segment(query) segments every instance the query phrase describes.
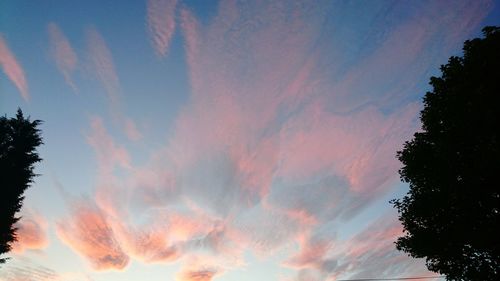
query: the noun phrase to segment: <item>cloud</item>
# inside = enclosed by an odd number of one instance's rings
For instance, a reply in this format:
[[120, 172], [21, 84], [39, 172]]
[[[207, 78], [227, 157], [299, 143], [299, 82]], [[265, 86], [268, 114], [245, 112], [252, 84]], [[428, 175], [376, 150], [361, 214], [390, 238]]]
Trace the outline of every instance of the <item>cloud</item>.
[[[98, 177], [94, 202], [74, 212], [66, 225], [58, 224], [58, 234], [74, 249], [88, 259], [99, 269], [124, 268], [129, 258], [148, 263], [170, 263], [178, 260], [184, 267], [176, 277], [180, 280], [209, 280], [233, 268], [242, 266], [247, 252], [266, 259], [284, 249], [283, 266], [297, 271], [297, 280], [324, 280], [341, 276], [367, 276], [369, 270], [378, 277], [426, 272], [422, 264], [406, 258], [395, 250], [392, 242], [401, 230], [394, 217], [384, 217], [360, 232], [351, 231], [347, 238], [337, 239], [335, 232], [393, 188], [397, 178], [398, 164], [394, 154], [419, 126], [417, 94], [409, 91], [429, 67], [429, 61], [413, 66], [421, 57], [435, 59], [444, 57], [444, 51], [435, 52], [432, 43], [442, 30], [453, 27], [463, 8], [447, 10], [452, 20], [437, 20], [440, 32], [433, 32], [436, 23], [431, 22], [433, 5], [419, 7], [409, 17], [401, 18], [390, 12], [405, 10], [403, 6], [386, 7], [353, 33], [358, 41], [367, 43], [353, 54], [335, 39], [336, 32], [348, 32], [341, 25], [334, 32], [326, 27], [332, 10], [337, 17], [346, 11], [319, 4], [290, 5], [285, 1], [239, 3], [235, 1], [222, 1], [209, 24], [200, 25], [196, 16], [185, 7], [180, 8], [180, 25], [184, 39], [191, 94], [189, 100], [181, 109], [168, 138], [162, 146], [151, 151], [150, 159], [139, 164], [134, 162], [126, 149], [107, 132], [102, 119], [93, 117], [87, 140], [96, 152]], [[98, 32], [90, 30], [89, 49], [95, 58], [96, 73], [110, 93], [118, 93], [119, 85], [109, 52]], [[168, 46], [167, 35], [154, 28], [153, 43], [159, 54]], [[134, 125], [120, 119], [129, 132], [129, 138], [141, 138]], [[398, 23], [378, 33], [371, 25], [386, 25], [385, 17]], [[472, 29], [463, 25], [461, 30], [449, 35], [458, 38]], [[103, 243], [82, 233], [102, 233]], [[473, 25], [478, 23], [474, 16], [467, 15]], [[105, 262], [108, 254], [117, 262]], [[149, 2], [148, 9], [161, 3]], [[444, 40], [457, 40], [445, 35]], [[87, 221], [95, 221], [93, 229]], [[339, 59], [330, 64], [331, 57]], [[397, 78], [403, 72], [402, 82]], [[295, 252], [290, 247], [299, 246]]]
[[346, 241], [336, 241], [337, 247], [330, 252], [329, 256], [338, 262], [336, 267], [334, 268], [335, 276], [342, 276], [342, 279], [371, 278], [375, 277], [380, 278], [386, 277], [389, 278], [411, 276], [430, 276], [427, 270], [422, 259], [415, 259], [408, 256], [404, 253], [397, 251], [394, 245], [394, 241], [402, 234], [402, 227], [395, 217], [391, 214], [383, 214], [364, 229]]
[[153, 46], [157, 54], [162, 57], [167, 55], [171, 39], [175, 30], [176, 23], [175, 20], [175, 11], [177, 0], [147, 0], [147, 24], [150, 37]]
[[4, 267], [0, 273], [0, 277], [5, 281], [22, 281], [31, 280], [48, 281], [52, 281], [61, 280], [59, 275], [53, 270], [43, 266], [35, 265], [33, 266], [8, 266], [5, 270]]
[[109, 102], [111, 115], [114, 121], [123, 131], [130, 140], [136, 141], [140, 140], [142, 136], [134, 120], [126, 116], [123, 112], [121, 101], [121, 88], [119, 78], [117, 74], [113, 60], [112, 54], [107, 45], [102, 35], [98, 32], [96, 28], [92, 27], [87, 29], [86, 35], [87, 41], [87, 48], [90, 70], [96, 77], [103, 86], [106, 92]]
[[14, 55], [10, 50], [7, 45], [7, 43], [1, 33], [0, 36], [0, 64], [8, 78], [12, 81], [19, 91], [22, 97], [27, 102], [30, 98], [28, 91], [28, 84], [25, 76], [24, 71], [21, 66], [16, 59]]
[[[421, 90], [420, 85], [427, 82], [429, 74], [445, 62], [450, 53], [456, 53], [462, 44], [480, 24], [492, 7], [492, 1], [487, 0], [471, 2], [465, 1], [423, 1], [424, 5], [412, 9], [408, 6], [398, 2], [388, 5], [376, 12], [374, 17], [367, 16], [362, 19], [354, 26], [345, 25], [345, 29], [352, 28], [353, 35], [347, 35], [353, 42], [343, 42], [333, 39], [331, 44], [334, 49], [345, 53], [344, 57], [332, 53], [329, 48], [325, 48], [329, 54], [324, 54], [325, 60], [336, 60], [325, 62], [325, 72], [335, 77], [323, 90], [329, 90], [334, 93], [327, 102], [335, 111], [346, 113], [368, 104], [389, 108], [400, 105], [409, 95]], [[342, 14], [342, 9], [338, 9], [331, 14], [331, 18], [338, 18]], [[406, 19], [402, 21], [397, 19], [402, 14], [407, 14]], [[443, 9], [447, 9], [447, 17], [441, 17]], [[396, 21], [398, 24], [387, 24], [388, 21]], [[360, 58], [348, 61], [353, 56]], [[339, 32], [348, 33], [340, 28]], [[381, 18], [388, 19], [384, 23]], [[345, 50], [341, 48], [350, 48]]]
[[[188, 10], [181, 10], [181, 25], [185, 39], [192, 91], [192, 101], [177, 118], [175, 135], [168, 143], [166, 156], [181, 173], [187, 173], [185, 194], [202, 193], [201, 200], [206, 201], [212, 197], [217, 207], [234, 205], [251, 207], [262, 199], [275, 194], [277, 180], [284, 183], [283, 191], [286, 195], [291, 182], [308, 182], [315, 177], [336, 176], [338, 184], [350, 187], [346, 194], [367, 192], [375, 195], [377, 190], [384, 190], [388, 181], [396, 176], [397, 164], [392, 151], [416, 128], [417, 104], [412, 104], [388, 116], [375, 106], [364, 108], [350, 114], [337, 114], [324, 105], [325, 96], [318, 92], [324, 85], [325, 77], [318, 70], [318, 57], [311, 55], [315, 38], [320, 34], [316, 24], [321, 21], [314, 12], [320, 12], [305, 4], [305, 11], [289, 9], [278, 3], [241, 9], [231, 2], [224, 2], [212, 24], [202, 28]], [[326, 194], [318, 194], [317, 198], [334, 198], [338, 196], [332, 186], [325, 186]], [[213, 192], [204, 193], [203, 182], [211, 182]], [[257, 10], [262, 11], [258, 17], [252, 13]], [[284, 51], [270, 46], [284, 46]], [[350, 199], [359, 198], [353, 194]], [[289, 19], [287, 13], [293, 14]]]
[[401, 145], [418, 127], [417, 118], [418, 104], [409, 104], [390, 115], [385, 115], [378, 109], [371, 106], [356, 112], [346, 115], [331, 113], [320, 104], [313, 104], [305, 109], [303, 113], [290, 120], [290, 121], [281, 132], [281, 142], [283, 154], [280, 176], [294, 181], [322, 174], [334, 175], [345, 182], [354, 193], [373, 193], [382, 187], [385, 182], [396, 174], [398, 164], [394, 156], [395, 152]]
[[113, 230], [104, 212], [86, 199], [81, 201], [76, 201], [71, 203], [71, 216], [63, 220], [58, 223], [56, 229], [58, 237], [66, 244], [89, 261], [92, 267], [96, 270], [116, 269], [117, 270], [123, 269], [129, 263], [129, 257], [122, 249], [117, 241]]
[[314, 241], [308, 240], [304, 240], [306, 241], [301, 241], [300, 252], [293, 256], [288, 259], [285, 263], [285, 265], [301, 269], [304, 268], [315, 268], [321, 270], [323, 263], [322, 259], [330, 248], [331, 246], [331, 241], [320, 240]]
[[111, 53], [104, 39], [101, 35], [95, 28], [91, 27], [86, 32], [88, 56], [90, 65], [94, 74], [95, 74], [97, 79], [102, 83], [112, 104], [118, 103], [120, 89], [120, 85], [118, 76], [116, 72]]
[[87, 137], [88, 143], [95, 149], [101, 175], [102, 174], [111, 174], [114, 168], [117, 166], [124, 168], [130, 167], [130, 156], [125, 148], [116, 144], [105, 128], [102, 119], [94, 116], [91, 121], [91, 131]]
[[188, 271], [180, 273], [176, 280], [181, 281], [209, 281], [213, 279], [217, 272], [209, 269], [199, 269], [201, 270], [196, 270]]
[[296, 276], [290, 280], [326, 280], [372, 278], [395, 278], [413, 276], [432, 276], [433, 274], [428, 272], [425, 266], [424, 260], [411, 258], [404, 253], [397, 251], [393, 243], [402, 233], [402, 227], [394, 216], [386, 213], [379, 217], [353, 236], [343, 240], [333, 239], [324, 240], [324, 237], [298, 236], [299, 252], [285, 261], [284, 265], [298, 270]]
[[0, 279], [6, 281], [26, 281], [30, 280], [43, 281], [64, 281], [68, 280], [79, 281], [92, 281], [88, 274], [82, 273], [83, 269], [78, 272], [58, 272], [53, 269], [41, 264], [35, 262], [31, 259], [24, 256], [18, 256], [14, 259], [10, 259], [6, 264], [2, 264], [2, 269], [0, 272]]
[[27, 250], [40, 250], [46, 248], [48, 245], [48, 240], [46, 232], [47, 227], [47, 223], [45, 219], [40, 215], [36, 215], [31, 213], [25, 213], [22, 217], [16, 224], [17, 231], [16, 232], [16, 240], [12, 246], [12, 252], [17, 254], [21, 254]]
[[183, 253], [183, 249], [176, 245], [169, 245], [168, 236], [168, 230], [164, 229], [156, 230], [152, 229], [146, 230], [134, 230], [128, 229], [124, 238], [125, 239], [123, 244], [128, 253], [134, 257], [147, 263], [154, 263], [160, 262], [167, 263], [175, 261], [179, 259]]
[[144, 137], [138, 129], [137, 126], [133, 120], [129, 118], [126, 118], [126, 120], [124, 120], [124, 127], [125, 133], [130, 140], [134, 141], [138, 141], [142, 139]]
[[186, 264], [176, 276], [176, 281], [209, 281], [222, 273], [221, 269], [217, 268], [217, 267], [209, 257], [203, 256], [197, 256], [193, 257], [189, 257]]
[[159, 262], [166, 263], [175, 261], [182, 257], [188, 249], [198, 238], [203, 236], [211, 230], [213, 224], [207, 217], [197, 217], [194, 213], [183, 214], [172, 210], [166, 211], [158, 211], [153, 215], [148, 216], [151, 222], [133, 226], [131, 222], [119, 224], [116, 232], [125, 250], [132, 256], [147, 263]]
[[48, 32], [50, 41], [50, 50], [52, 58], [53, 58], [58, 69], [64, 77], [65, 81], [73, 90], [73, 91], [77, 92], [77, 89], [72, 78], [73, 73], [76, 68], [78, 63], [78, 59], [76, 54], [73, 49], [70, 43], [57, 24], [53, 23], [49, 23], [47, 27]]

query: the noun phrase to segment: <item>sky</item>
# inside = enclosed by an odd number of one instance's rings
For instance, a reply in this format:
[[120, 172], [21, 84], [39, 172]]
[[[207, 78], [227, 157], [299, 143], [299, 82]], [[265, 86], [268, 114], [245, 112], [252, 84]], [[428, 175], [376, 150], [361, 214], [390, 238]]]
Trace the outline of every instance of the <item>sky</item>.
[[5, 0], [0, 2], [0, 114], [11, 117], [19, 107], [33, 119], [44, 120], [40, 127], [44, 143], [38, 150], [43, 161], [36, 166], [37, 177], [25, 196], [18, 233], [9, 261], [0, 268], [0, 280], [116, 281], [139, 280], [161, 281], [258, 280], [305, 281], [430, 276], [423, 259], [414, 259], [395, 249], [394, 242], [404, 231], [389, 200], [404, 196], [409, 186], [399, 180], [396, 154], [420, 127], [419, 113], [429, 80], [452, 55], [460, 55], [463, 41], [481, 36], [481, 27], [500, 24], [500, 2], [487, 0], [455, 1], [198, 1], [167, 0], [107, 1]]

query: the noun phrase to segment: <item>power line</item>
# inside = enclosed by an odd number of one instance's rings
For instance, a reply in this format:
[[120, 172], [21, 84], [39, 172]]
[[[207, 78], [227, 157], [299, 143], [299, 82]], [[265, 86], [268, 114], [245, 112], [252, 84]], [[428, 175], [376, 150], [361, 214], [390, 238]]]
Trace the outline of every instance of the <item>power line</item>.
[[409, 280], [428, 279], [443, 278], [446, 276], [430, 276], [426, 277], [412, 277], [394, 278], [375, 278], [357, 279], [350, 279], [336, 280], [339, 281], [370, 281], [389, 280]]

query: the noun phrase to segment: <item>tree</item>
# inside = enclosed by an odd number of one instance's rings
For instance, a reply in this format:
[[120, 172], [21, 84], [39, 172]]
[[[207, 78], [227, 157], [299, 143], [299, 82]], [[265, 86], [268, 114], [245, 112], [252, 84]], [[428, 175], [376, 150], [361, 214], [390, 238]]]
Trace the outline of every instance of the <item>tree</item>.
[[[11, 243], [16, 240], [16, 230], [15, 223], [21, 218], [15, 215], [21, 209], [25, 191], [33, 181], [34, 175], [34, 164], [41, 160], [35, 149], [43, 142], [38, 127], [42, 122], [39, 120], [30, 121], [30, 118], [25, 118], [19, 108], [15, 118], [8, 119], [6, 116], [0, 117], [0, 206], [0, 255], [8, 252], [11, 248]], [[0, 258], [0, 263], [5, 262], [5, 259]]]
[[399, 213], [399, 218], [404, 228], [404, 235], [396, 241], [396, 248], [416, 258], [426, 258], [427, 269], [446, 275], [447, 280], [500, 280], [500, 195], [499, 190], [500, 155], [499, 150], [500, 106], [500, 27], [484, 27], [483, 32], [485, 38], [466, 41], [463, 48], [463, 57], [451, 57], [446, 65], [441, 66], [442, 77], [431, 77], [430, 85], [434, 88], [424, 96], [424, 108], [421, 113], [422, 130], [414, 134], [413, 139], [405, 143], [403, 150], [396, 154], [403, 165], [399, 172], [402, 180], [409, 183], [410, 191], [401, 199], [391, 201]]

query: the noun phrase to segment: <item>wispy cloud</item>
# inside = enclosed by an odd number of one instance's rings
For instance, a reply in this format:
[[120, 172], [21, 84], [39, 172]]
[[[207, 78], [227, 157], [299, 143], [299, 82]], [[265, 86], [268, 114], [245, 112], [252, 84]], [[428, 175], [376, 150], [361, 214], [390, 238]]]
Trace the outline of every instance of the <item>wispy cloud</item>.
[[210, 281], [222, 273], [221, 269], [216, 267], [211, 260], [205, 256], [200, 256], [196, 257], [190, 257], [187, 262], [187, 263], [176, 276], [176, 281]]
[[46, 231], [48, 226], [45, 218], [40, 215], [27, 212], [22, 217], [16, 224], [17, 231], [16, 232], [16, 240], [12, 246], [12, 251], [17, 254], [20, 254], [27, 250], [40, 250], [46, 248], [48, 245], [48, 239]]
[[28, 91], [28, 84], [25, 76], [24, 71], [21, 66], [16, 59], [14, 55], [10, 50], [2, 34], [0, 34], [0, 64], [8, 78], [12, 81], [19, 91], [22, 97], [27, 102], [30, 98]]
[[424, 264], [424, 260], [416, 260], [409, 257], [405, 254], [396, 250], [393, 242], [402, 234], [402, 227], [392, 215], [385, 214], [380, 217], [371, 223], [364, 229], [347, 241], [336, 241], [338, 246], [330, 251], [330, 257], [337, 261], [337, 265], [334, 269], [335, 275], [353, 279], [360, 278], [384, 277], [403, 276], [429, 276]]
[[169, 46], [176, 27], [175, 14], [177, 0], [147, 0], [147, 25], [152, 44], [157, 54], [163, 57], [168, 53]]
[[125, 133], [130, 140], [134, 141], [138, 141], [142, 139], [143, 137], [142, 133], [141, 133], [137, 127], [136, 123], [131, 119], [129, 118], [125, 118], [123, 121], [124, 125], [123, 123]]
[[0, 279], [7, 281], [20, 281], [31, 280], [50, 281], [54, 281], [61, 280], [60, 277], [61, 277], [57, 272], [52, 269], [42, 265], [35, 263], [29, 259], [25, 258], [21, 258], [22, 263], [18, 263], [14, 260], [11, 261], [2, 266], [2, 270], [0, 272]]
[[124, 268], [129, 263], [129, 258], [127, 254], [123, 252], [108, 221], [105, 213], [89, 201], [84, 200], [80, 201], [77, 200], [71, 204], [71, 216], [63, 221], [59, 222], [56, 228], [58, 237], [67, 245], [79, 253], [89, 261], [94, 269], [99, 270], [114, 269], [119, 270]]
[[[402, 231], [395, 217], [384, 217], [360, 232], [342, 240], [335, 238], [339, 226], [355, 217], [393, 188], [397, 178], [398, 164], [394, 154], [419, 126], [417, 97], [405, 83], [418, 80], [429, 68], [430, 61], [408, 68], [422, 58], [444, 58], [449, 55], [445, 50], [435, 51], [433, 41], [436, 36], [443, 36], [444, 40], [458, 40], [471, 30], [470, 26], [455, 27], [463, 8], [447, 10], [451, 16], [431, 22], [433, 6], [424, 6], [411, 17], [402, 19], [384, 11], [384, 15], [399, 23], [397, 28], [389, 28], [373, 36], [371, 26], [386, 23], [378, 18], [360, 30], [361, 41], [375, 37], [375, 42], [355, 56], [355, 61], [348, 65], [344, 59], [349, 51], [337, 46], [323, 23], [331, 18], [329, 7], [306, 2], [296, 6], [283, 1], [241, 3], [233, 1], [222, 1], [214, 18], [206, 25], [200, 25], [195, 15], [185, 7], [180, 8], [180, 25], [184, 38], [191, 90], [189, 102], [182, 108], [165, 145], [151, 152], [149, 161], [136, 165], [125, 148], [106, 130], [102, 119], [93, 118], [87, 140], [96, 152], [98, 177], [94, 202], [83, 201], [65, 224], [59, 224], [58, 233], [67, 244], [87, 258], [99, 269], [126, 267], [129, 257], [147, 263], [165, 263], [180, 261], [184, 267], [176, 277], [180, 280], [210, 280], [234, 267], [242, 266], [247, 251], [264, 258], [290, 246], [298, 246], [298, 250], [284, 258], [282, 265], [297, 271], [296, 280], [324, 280], [341, 276], [364, 276], [371, 270], [379, 276], [397, 276], [425, 271], [421, 263], [406, 258], [394, 249], [393, 240]], [[110, 92], [118, 93], [118, 79], [103, 38], [94, 30], [90, 32], [90, 52], [96, 61], [97, 74]], [[159, 35], [153, 38], [159, 53], [168, 43]], [[338, 62], [330, 64], [325, 52], [337, 53]], [[466, 15], [472, 25], [477, 25], [476, 16]], [[460, 28], [448, 37], [442, 30]], [[105, 238], [95, 242], [95, 233]], [[401, 74], [405, 84], [394, 78]], [[130, 124], [130, 136], [137, 134]], [[386, 10], [405, 8], [397, 5]], [[151, 1], [148, 7], [161, 4]], [[109, 263], [105, 257], [114, 257]]]
[[182, 281], [209, 281], [213, 279], [217, 273], [217, 271], [210, 269], [198, 269], [196, 270], [184, 271], [178, 274], [178, 275], [175, 280]]
[[109, 101], [111, 115], [114, 121], [122, 130], [130, 140], [137, 141], [141, 139], [142, 135], [137, 127], [135, 121], [128, 117], [123, 113], [120, 81], [114, 65], [112, 54], [101, 34], [93, 27], [87, 29], [86, 35], [87, 37], [87, 47], [90, 70], [96, 77], [103, 86], [107, 94]]
[[6, 281], [26, 281], [30, 280], [43, 281], [64, 281], [68, 280], [79, 281], [93, 281], [84, 271], [80, 269], [80, 272], [68, 272], [70, 271], [59, 272], [43, 264], [36, 263], [31, 259], [24, 256], [17, 256], [17, 257], [2, 265], [2, 269], [0, 272], [0, 279]]
[[51, 55], [54, 60], [57, 67], [63, 76], [65, 81], [73, 90], [73, 91], [77, 92], [76, 84], [75, 86], [72, 76], [78, 64], [78, 60], [77, 56], [70, 43], [66, 37], [57, 24], [53, 23], [49, 23], [47, 27], [50, 43], [50, 49]]
[[293, 256], [288, 259], [285, 263], [285, 265], [293, 267], [300, 269], [307, 268], [314, 268], [319, 270], [323, 270], [323, 264], [326, 262], [322, 260], [332, 246], [332, 242], [325, 240], [319, 240], [315, 241], [311, 239], [307, 239], [306, 237], [301, 237], [300, 242], [300, 252]]
[[112, 104], [116, 104], [118, 102], [120, 89], [120, 84], [118, 76], [116, 72], [111, 52], [108, 47], [104, 39], [98, 31], [94, 27], [89, 27], [86, 32], [88, 56], [91, 68], [96, 77], [103, 85]]
[[91, 132], [87, 136], [88, 143], [95, 149], [97, 156], [101, 174], [111, 174], [115, 166], [126, 167], [124, 168], [130, 167], [130, 158], [127, 150], [115, 143], [112, 137], [108, 133], [104, 126], [102, 118], [95, 117], [91, 119]]

